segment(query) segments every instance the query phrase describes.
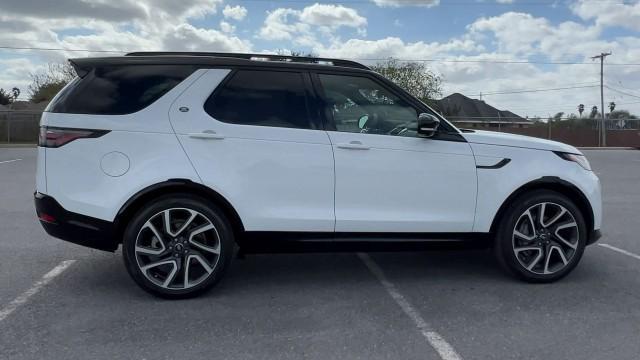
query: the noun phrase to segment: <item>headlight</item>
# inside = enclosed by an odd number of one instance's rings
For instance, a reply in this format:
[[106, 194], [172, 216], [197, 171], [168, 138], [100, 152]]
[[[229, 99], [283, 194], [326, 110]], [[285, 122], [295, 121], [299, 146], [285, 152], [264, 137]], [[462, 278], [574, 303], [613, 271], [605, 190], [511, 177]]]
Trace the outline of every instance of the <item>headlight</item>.
[[591, 167], [588, 161], [585, 156], [576, 154], [560, 152], [553, 152], [565, 160], [574, 162], [578, 164], [583, 168], [586, 170], [591, 171]]

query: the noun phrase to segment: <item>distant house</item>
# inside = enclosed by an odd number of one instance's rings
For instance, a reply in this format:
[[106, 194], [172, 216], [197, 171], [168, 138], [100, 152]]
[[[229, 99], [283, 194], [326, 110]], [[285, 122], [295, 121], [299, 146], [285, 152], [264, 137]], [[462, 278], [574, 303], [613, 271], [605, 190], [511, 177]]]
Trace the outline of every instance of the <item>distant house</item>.
[[437, 106], [442, 114], [449, 120], [467, 127], [499, 127], [503, 126], [518, 127], [527, 127], [531, 125], [531, 121], [507, 110], [499, 110], [481, 100], [473, 99], [458, 93], [454, 93], [442, 99], [436, 101]]

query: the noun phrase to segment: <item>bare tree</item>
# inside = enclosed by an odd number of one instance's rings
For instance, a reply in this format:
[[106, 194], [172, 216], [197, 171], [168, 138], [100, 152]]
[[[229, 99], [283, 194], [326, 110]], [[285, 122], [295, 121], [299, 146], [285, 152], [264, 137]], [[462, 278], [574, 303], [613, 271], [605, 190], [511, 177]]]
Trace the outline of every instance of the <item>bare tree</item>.
[[437, 97], [440, 97], [442, 92], [442, 80], [441, 76], [428, 69], [424, 63], [420, 62], [401, 62], [396, 59], [391, 58], [370, 67], [375, 71], [389, 79], [416, 97], [426, 102], [430, 102]]
[[287, 56], [302, 57], [307, 57], [316, 58], [319, 56], [311, 51], [307, 52], [299, 50], [291, 50], [277, 49], [276, 52], [277, 55]]
[[28, 88], [30, 101], [34, 103], [49, 101], [68, 83], [76, 77], [76, 73], [73, 67], [67, 63], [48, 63], [46, 69], [30, 74], [32, 82]]

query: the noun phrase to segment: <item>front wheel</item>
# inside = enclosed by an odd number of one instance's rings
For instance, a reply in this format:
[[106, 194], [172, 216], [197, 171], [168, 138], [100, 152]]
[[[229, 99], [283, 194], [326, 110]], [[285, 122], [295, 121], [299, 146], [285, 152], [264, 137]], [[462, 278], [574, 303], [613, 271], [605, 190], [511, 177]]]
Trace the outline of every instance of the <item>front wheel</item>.
[[222, 211], [200, 198], [186, 194], [165, 196], [151, 203], [136, 214], [125, 230], [123, 242], [123, 257], [128, 271], [137, 284], [147, 291], [155, 295], [168, 298], [184, 298], [196, 296], [213, 287], [221, 278], [233, 258], [234, 242], [231, 228]]
[[525, 194], [514, 200], [505, 213], [500, 223], [497, 233], [495, 250], [498, 260], [503, 267], [523, 280], [531, 282], [553, 282], [565, 276], [572, 271], [581, 259], [586, 244], [587, 228], [583, 215], [574, 203], [563, 195], [553, 191], [545, 190], [538, 190]]

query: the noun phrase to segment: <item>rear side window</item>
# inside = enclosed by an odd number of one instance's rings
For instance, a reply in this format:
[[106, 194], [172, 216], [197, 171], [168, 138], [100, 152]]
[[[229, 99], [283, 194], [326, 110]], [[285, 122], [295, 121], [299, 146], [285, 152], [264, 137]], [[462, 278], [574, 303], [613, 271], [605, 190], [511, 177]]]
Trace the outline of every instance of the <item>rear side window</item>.
[[302, 73], [294, 72], [247, 70], [239, 70], [234, 73], [231, 78], [218, 88], [209, 98], [205, 104], [205, 111], [214, 118], [220, 121], [235, 124], [277, 127], [312, 129], [320, 128], [309, 118], [308, 101], [304, 80]]
[[107, 115], [118, 115], [134, 113], [145, 108], [158, 99], [195, 71], [195, 67], [179, 65], [128, 65], [124, 66], [110, 66], [93, 69], [82, 78], [77, 78], [68, 85], [49, 105], [46, 110], [55, 113], [94, 114]]

